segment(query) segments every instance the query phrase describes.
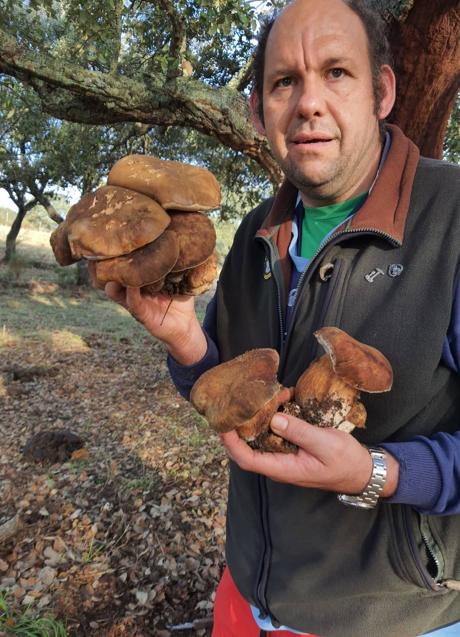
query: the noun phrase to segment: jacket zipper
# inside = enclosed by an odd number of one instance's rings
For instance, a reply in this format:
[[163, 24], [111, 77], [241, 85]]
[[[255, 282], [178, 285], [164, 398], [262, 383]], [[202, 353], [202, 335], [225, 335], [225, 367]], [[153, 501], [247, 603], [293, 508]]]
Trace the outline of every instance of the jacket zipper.
[[[265, 244], [268, 255], [271, 271], [275, 281], [277, 292], [277, 303], [280, 331], [280, 370], [287, 341], [291, 333], [300, 291], [307, 274], [313, 271], [312, 265], [325, 248], [333, 245], [336, 240], [348, 235], [371, 234], [385, 238], [395, 245], [399, 245], [397, 241], [389, 234], [370, 228], [369, 229], [351, 230], [342, 231], [331, 235], [325, 243], [321, 245], [313, 256], [304, 272], [300, 276], [297, 287], [297, 294], [292, 313], [288, 331], [285, 335], [283, 313], [281, 303], [281, 285], [275, 267], [276, 259], [279, 255], [277, 249], [270, 240], [265, 237], [257, 237]], [[262, 554], [262, 563], [258, 575], [255, 590], [255, 598], [256, 604], [261, 613], [261, 618], [270, 617], [274, 625], [279, 623], [270, 613], [266, 599], [266, 592], [271, 556], [270, 538], [268, 524], [268, 507], [267, 484], [265, 476], [259, 476], [259, 490], [261, 502], [261, 521], [264, 544]]]
[[433, 536], [429, 527], [428, 522], [425, 516], [420, 515], [420, 530], [422, 539], [429, 555], [433, 561], [436, 567], [436, 574], [433, 579], [437, 583], [438, 587], [443, 585], [442, 580], [444, 572], [444, 561], [442, 553]]
[[[263, 537], [263, 546], [261, 562], [258, 574], [254, 593], [255, 601], [260, 613], [260, 618], [263, 619], [270, 617], [273, 624], [276, 620], [271, 616], [266, 599], [266, 593], [269, 570], [271, 559], [271, 544], [269, 531], [267, 481], [264, 476], [259, 475], [258, 480], [260, 503], [262, 533]], [[275, 270], [275, 265], [278, 254], [277, 248], [265, 237], [258, 237], [265, 245], [270, 265], [271, 272], [275, 282], [277, 293], [277, 304], [280, 332], [280, 357], [284, 342], [284, 321], [281, 300], [281, 285]]]
[[408, 516], [407, 507], [403, 506], [402, 509], [404, 526], [412, 559], [426, 587], [430, 590], [438, 591], [446, 586], [440, 580], [442, 573], [441, 564], [439, 559], [432, 549], [431, 544], [425, 533], [421, 531], [422, 539], [429, 553], [437, 567], [438, 572], [435, 578], [430, 575], [427, 570], [421, 559]]

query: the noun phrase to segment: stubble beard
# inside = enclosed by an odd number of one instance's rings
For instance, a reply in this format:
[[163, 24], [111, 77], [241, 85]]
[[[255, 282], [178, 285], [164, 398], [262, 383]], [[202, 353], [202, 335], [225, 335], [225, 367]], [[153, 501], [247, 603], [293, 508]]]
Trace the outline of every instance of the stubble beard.
[[324, 170], [322, 174], [309, 177], [303, 169], [289, 158], [279, 163], [288, 180], [296, 186], [301, 192], [311, 196], [314, 199], [322, 200], [323, 199], [327, 200], [340, 194], [339, 189], [339, 184], [341, 183], [344, 172], [344, 167], [341, 162], [335, 161]]

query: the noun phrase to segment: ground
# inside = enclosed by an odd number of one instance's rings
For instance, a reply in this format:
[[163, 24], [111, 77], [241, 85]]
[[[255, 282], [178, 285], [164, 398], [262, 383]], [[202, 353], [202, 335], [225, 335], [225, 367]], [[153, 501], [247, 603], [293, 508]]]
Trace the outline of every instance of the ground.
[[[214, 592], [223, 566], [227, 460], [216, 436], [209, 432], [207, 424], [175, 390], [168, 377], [163, 347], [152, 339], [126, 312], [106, 299], [103, 294], [74, 286], [72, 268], [57, 268], [52, 261], [45, 237], [23, 238], [12, 266], [0, 265], [0, 526], [18, 514], [22, 527], [9, 541], [0, 544], [0, 590], [6, 591], [10, 607], [18, 616], [29, 606], [31, 615], [52, 615], [65, 621], [68, 636], [127, 637], [209, 635]], [[84, 438], [84, 449], [65, 464], [39, 465], [25, 461], [20, 450], [34, 432], [67, 428]], [[206, 299], [200, 299], [199, 310], [202, 314]], [[185, 627], [195, 621], [193, 631]]]

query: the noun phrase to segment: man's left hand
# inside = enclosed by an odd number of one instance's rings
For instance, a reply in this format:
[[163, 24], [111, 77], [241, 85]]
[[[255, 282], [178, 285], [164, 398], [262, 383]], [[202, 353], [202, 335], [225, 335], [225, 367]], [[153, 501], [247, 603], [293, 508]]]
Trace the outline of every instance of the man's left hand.
[[[276, 433], [299, 447], [298, 453], [277, 453], [254, 451], [234, 431], [221, 435], [221, 439], [231, 459], [244, 470], [259, 473], [275, 481], [288, 483], [296, 486], [322, 489], [340, 493], [357, 494], [362, 492], [368, 483], [372, 470], [372, 461], [368, 450], [350, 434], [331, 428], [321, 428], [289, 415], [277, 414], [271, 420], [271, 428]], [[382, 496], [389, 497], [394, 493], [397, 487], [400, 466], [394, 457], [387, 453], [387, 480]]]

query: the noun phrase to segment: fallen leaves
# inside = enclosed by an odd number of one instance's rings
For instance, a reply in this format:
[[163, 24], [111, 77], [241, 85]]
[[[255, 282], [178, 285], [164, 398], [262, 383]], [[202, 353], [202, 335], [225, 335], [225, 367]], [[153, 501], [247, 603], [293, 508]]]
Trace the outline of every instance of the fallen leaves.
[[[180, 635], [208, 635], [214, 593], [223, 565], [227, 460], [217, 440], [189, 404], [182, 400], [169, 382], [162, 347], [147, 336], [140, 342], [125, 338], [123, 343], [99, 333], [83, 338], [79, 347], [68, 346], [61, 339], [57, 350], [53, 338], [10, 343], [2, 349], [2, 369], [36, 370], [15, 379], [7, 370], [0, 377], [0, 494], [1, 498], [0, 525], [19, 513], [24, 524], [13, 539], [0, 546], [0, 587], [9, 592], [18, 608], [45, 609], [68, 621], [69, 635], [108, 637], [140, 637], [172, 634], [169, 627], [189, 623], [192, 627]], [[21, 448], [29, 437], [42, 429], [70, 428], [85, 440], [85, 447], [73, 452], [71, 459], [63, 464], [41, 466], [27, 463], [21, 456]]]

